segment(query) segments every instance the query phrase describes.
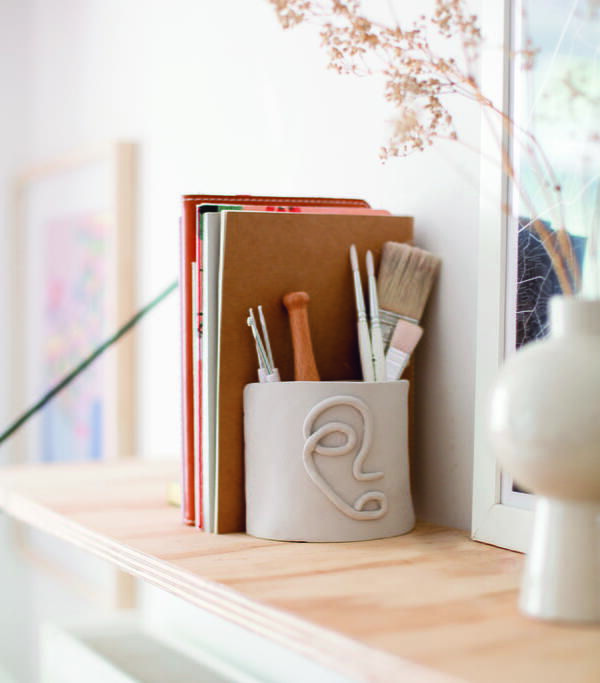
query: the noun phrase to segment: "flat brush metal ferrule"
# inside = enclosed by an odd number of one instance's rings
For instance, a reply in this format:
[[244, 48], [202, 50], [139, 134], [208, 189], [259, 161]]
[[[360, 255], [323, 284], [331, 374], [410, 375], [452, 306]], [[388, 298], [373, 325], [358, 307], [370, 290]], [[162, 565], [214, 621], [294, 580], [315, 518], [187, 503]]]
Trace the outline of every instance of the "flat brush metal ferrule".
[[394, 331], [397, 323], [400, 320], [405, 320], [408, 322], [418, 325], [419, 321], [413, 318], [380, 308], [379, 309], [379, 318], [381, 329], [384, 348], [385, 352], [387, 352]]

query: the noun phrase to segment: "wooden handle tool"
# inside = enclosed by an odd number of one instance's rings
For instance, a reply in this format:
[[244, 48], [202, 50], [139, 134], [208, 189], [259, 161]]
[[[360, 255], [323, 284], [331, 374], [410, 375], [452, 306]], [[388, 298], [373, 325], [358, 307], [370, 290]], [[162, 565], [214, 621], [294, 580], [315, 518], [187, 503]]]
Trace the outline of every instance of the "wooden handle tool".
[[289, 315], [290, 325], [294, 355], [294, 377], [296, 381], [319, 381], [319, 375], [314, 356], [310, 332], [307, 308], [309, 297], [306, 292], [294, 292], [286, 294], [282, 299]]

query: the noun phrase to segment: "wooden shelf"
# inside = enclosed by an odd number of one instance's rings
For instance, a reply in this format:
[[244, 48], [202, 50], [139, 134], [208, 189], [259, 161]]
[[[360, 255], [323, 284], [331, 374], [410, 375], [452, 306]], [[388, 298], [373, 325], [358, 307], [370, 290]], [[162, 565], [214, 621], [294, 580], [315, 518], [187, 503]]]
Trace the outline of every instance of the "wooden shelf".
[[174, 463], [126, 462], [101, 464], [27, 466], [0, 470], [0, 507], [18, 519], [72, 543], [200, 607], [225, 618], [342, 673], [372, 681], [438, 681], [457, 680], [500, 682], [535, 681], [598, 681], [600, 677], [600, 629], [589, 627], [570, 628], [529, 620], [519, 614], [515, 603], [523, 556], [471, 541], [463, 532], [422, 524], [410, 535], [378, 541], [337, 544], [283, 543], [254, 539], [243, 534], [213, 536], [181, 525], [179, 511], [165, 504], [166, 483], [179, 477]]

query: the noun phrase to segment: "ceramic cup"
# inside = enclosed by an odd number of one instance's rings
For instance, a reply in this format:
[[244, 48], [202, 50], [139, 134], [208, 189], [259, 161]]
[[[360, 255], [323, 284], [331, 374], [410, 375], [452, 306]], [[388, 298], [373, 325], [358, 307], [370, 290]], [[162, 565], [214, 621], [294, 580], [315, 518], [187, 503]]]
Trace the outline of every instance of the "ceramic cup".
[[244, 392], [245, 470], [247, 533], [258, 537], [277, 540], [328, 542], [365, 540], [399, 535], [412, 530], [415, 520], [410, 491], [407, 437], [408, 381], [391, 382], [285, 382], [247, 385]]

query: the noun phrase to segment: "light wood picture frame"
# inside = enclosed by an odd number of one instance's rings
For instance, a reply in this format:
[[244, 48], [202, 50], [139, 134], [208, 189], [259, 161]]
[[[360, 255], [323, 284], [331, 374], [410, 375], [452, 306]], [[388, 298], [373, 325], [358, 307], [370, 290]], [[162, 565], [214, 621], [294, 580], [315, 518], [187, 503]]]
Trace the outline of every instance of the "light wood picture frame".
[[[109, 336], [134, 313], [135, 256], [134, 235], [134, 145], [129, 143], [107, 143], [30, 169], [17, 178], [15, 227], [13, 243], [15, 271], [14, 352], [14, 409], [16, 414], [33, 403]], [[125, 457], [135, 452], [134, 406], [134, 335], [130, 334], [109, 350], [49, 403], [24, 427], [13, 461], [62, 461]]]
[[[76, 152], [29, 169], [16, 179], [14, 229], [12, 235], [14, 297], [13, 302], [13, 402], [15, 415], [24, 411], [135, 313], [135, 232], [136, 148], [133, 143], [110, 142]], [[60, 467], [62, 462], [125, 458], [135, 455], [135, 334], [129, 333], [101, 356], [16, 433], [10, 442], [12, 463], [44, 462]], [[133, 606], [135, 581], [131, 576], [75, 550], [68, 549], [43, 533], [19, 524], [15, 536], [21, 552], [29, 563], [83, 597], [110, 607], [121, 608]]]

